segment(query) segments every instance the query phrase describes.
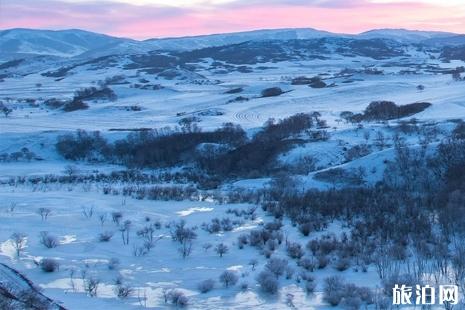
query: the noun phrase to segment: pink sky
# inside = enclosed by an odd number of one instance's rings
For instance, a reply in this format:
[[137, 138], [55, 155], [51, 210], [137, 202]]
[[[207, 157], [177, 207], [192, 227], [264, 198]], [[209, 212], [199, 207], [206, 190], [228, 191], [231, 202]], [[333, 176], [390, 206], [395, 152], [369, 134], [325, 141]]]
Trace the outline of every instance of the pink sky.
[[299, 27], [310, 27], [334, 32], [357, 33], [376, 28], [403, 28], [421, 30], [435, 30], [465, 33], [465, 1], [457, 0], [299, 0], [175, 0], [168, 1], [154, 0], [111, 0], [103, 1], [81, 0], [0, 0], [0, 29], [21, 27], [26, 28], [55, 29], [79, 28], [112, 35], [140, 39], [156, 37], [179, 36], [218, 33], [270, 28]]

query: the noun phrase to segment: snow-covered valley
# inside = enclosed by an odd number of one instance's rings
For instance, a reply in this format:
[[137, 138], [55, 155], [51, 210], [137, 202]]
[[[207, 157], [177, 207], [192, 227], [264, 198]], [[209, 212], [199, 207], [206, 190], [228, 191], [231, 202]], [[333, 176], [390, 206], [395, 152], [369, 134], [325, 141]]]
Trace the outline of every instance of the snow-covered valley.
[[[462, 217], [463, 191], [460, 149], [465, 138], [465, 59], [459, 55], [465, 46], [442, 46], [446, 34], [365, 33], [359, 37], [301, 31], [289, 33], [258, 33], [192, 38], [190, 51], [188, 38], [140, 43], [120, 40], [76, 47], [61, 55], [42, 49], [37, 54], [23, 32], [24, 48], [4, 55], [0, 64], [0, 101], [3, 114], [0, 123], [0, 262], [20, 272], [49, 298], [66, 309], [126, 309], [184, 307], [191, 309], [297, 309], [342, 307], [348, 309], [386, 309], [392, 306], [388, 279], [414, 273], [417, 280], [433, 285], [453, 281], [465, 289], [453, 260], [444, 259], [447, 271], [436, 271], [440, 259], [433, 255], [440, 235], [451, 239], [449, 257], [461, 256], [460, 234], [442, 232], [444, 216], [436, 205], [456, 206], [458, 222]], [[413, 224], [404, 231], [396, 226], [403, 216]], [[328, 291], [329, 279], [333, 279], [339, 295]], [[425, 254], [416, 247], [420, 239], [424, 244], [430, 254]], [[420, 225], [424, 218], [433, 219], [427, 229]], [[393, 232], [382, 231], [383, 224], [393, 228]], [[417, 205], [422, 211], [408, 209]], [[395, 233], [405, 233], [405, 240]]]

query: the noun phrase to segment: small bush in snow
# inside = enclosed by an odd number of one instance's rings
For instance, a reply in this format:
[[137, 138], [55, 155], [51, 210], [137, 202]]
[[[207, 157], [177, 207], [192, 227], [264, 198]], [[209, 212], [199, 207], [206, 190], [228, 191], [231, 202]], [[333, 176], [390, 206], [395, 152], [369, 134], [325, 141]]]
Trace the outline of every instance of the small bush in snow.
[[335, 266], [335, 267], [338, 271], [342, 271], [340, 272], [347, 270], [350, 266], [350, 260], [347, 258], [340, 258], [336, 261]]
[[119, 259], [117, 258], [111, 258], [108, 263], [108, 269], [110, 270], [114, 270], [118, 268], [120, 263]]
[[84, 278], [83, 284], [84, 290], [90, 297], [96, 297], [97, 295], [98, 287], [100, 283], [100, 280], [96, 278], [92, 277], [88, 277], [90, 278]]
[[59, 269], [59, 262], [54, 259], [49, 258], [45, 258], [41, 260], [39, 264], [41, 269], [45, 272], [53, 272]]
[[230, 218], [223, 218], [221, 221], [221, 226], [223, 231], [231, 231], [233, 230], [234, 226]]
[[186, 307], [188, 303], [188, 299], [183, 292], [182, 292], [178, 290], [172, 290], [167, 293], [167, 298], [171, 303], [172, 304], [178, 307]]
[[243, 291], [247, 291], [249, 286], [247, 282], [242, 282], [239, 286], [242, 292]]
[[273, 253], [273, 252], [268, 249], [264, 249], [261, 253], [265, 256], [265, 258], [269, 259]]
[[58, 241], [56, 237], [52, 235], [45, 231], [41, 231], [39, 236], [40, 240], [40, 243], [46, 247], [47, 248], [55, 248], [57, 245], [58, 247]]
[[109, 231], [105, 231], [105, 232], [100, 233], [98, 237], [98, 240], [101, 242], [109, 242], [113, 236], [113, 232]]
[[333, 306], [341, 305], [345, 309], [355, 310], [360, 308], [362, 304], [369, 305], [374, 303], [374, 295], [372, 291], [368, 288], [364, 287], [359, 287], [353, 284], [347, 284], [343, 282], [341, 278], [337, 276], [333, 276], [326, 279], [325, 281], [323, 299], [327, 302]]
[[286, 259], [276, 258], [274, 257], [269, 260], [265, 266], [265, 268], [275, 275], [277, 277], [283, 275], [286, 270], [288, 266], [288, 262]]
[[270, 252], [274, 252], [278, 247], [278, 242], [276, 240], [272, 239], [271, 239], [266, 242], [266, 247]]
[[323, 269], [327, 266], [329, 262], [329, 258], [327, 256], [323, 255], [319, 255], [318, 257], [317, 255], [317, 265], [318, 269]]
[[252, 268], [252, 270], [255, 270], [256, 265], [257, 267], [258, 261], [257, 259], [251, 259], [249, 262], [249, 264]]
[[220, 275], [219, 279], [222, 284], [226, 287], [234, 286], [238, 281], [238, 277], [235, 271], [226, 270]]
[[301, 267], [305, 269], [306, 270], [310, 271], [314, 271], [315, 269], [316, 264], [314, 258], [304, 257], [300, 259], [297, 264]]
[[240, 234], [242, 235], [238, 236], [238, 240], [237, 242], [239, 249], [243, 249], [244, 246], [248, 244], [248, 236], [245, 234]]
[[294, 269], [292, 267], [288, 266], [286, 269], [285, 273], [286, 277], [287, 280], [292, 279], [292, 278], [294, 274]]
[[300, 259], [304, 254], [304, 252], [300, 244], [299, 243], [289, 242], [286, 248], [288, 256], [294, 259]]
[[310, 233], [313, 229], [313, 225], [310, 223], [304, 223], [299, 225], [299, 231], [305, 236], [309, 236]]
[[43, 221], [47, 220], [47, 219], [51, 212], [51, 209], [42, 207], [40, 208], [39, 208], [37, 212], [41, 217], [41, 218]]
[[299, 278], [304, 281], [310, 282], [314, 282], [315, 280], [314, 276], [310, 273], [306, 271], [302, 271], [299, 275]]
[[120, 223], [123, 217], [123, 216], [122, 212], [118, 212], [114, 211], [116, 212], [112, 212], [112, 220], [115, 224], [119, 226]]
[[352, 310], [357, 310], [361, 308], [362, 302], [360, 298], [358, 297], [346, 297], [348, 298], [343, 298], [341, 302], [341, 306], [345, 309]]
[[198, 290], [202, 293], [206, 293], [210, 291], [214, 288], [215, 282], [213, 279], [208, 279], [203, 281], [198, 284]]
[[260, 286], [261, 290], [269, 294], [276, 294], [278, 290], [278, 281], [275, 275], [269, 271], [267, 270], [263, 270], [265, 271], [260, 272], [258, 276], [257, 277], [257, 281]]
[[70, 112], [78, 110], [81, 110], [89, 108], [88, 104], [80, 100], [76, 99], [73, 100], [68, 102], [64, 104], [63, 109], [66, 112]]
[[182, 220], [178, 222], [174, 222], [170, 224], [170, 232], [172, 240], [182, 244], [186, 241], [191, 241], [197, 238], [197, 235], [193, 228], [186, 227], [186, 224], [184, 220]]
[[218, 244], [215, 248], [215, 252], [221, 257], [229, 251], [229, 248], [223, 243]]
[[313, 293], [314, 292], [316, 287], [316, 283], [312, 281], [307, 281], [305, 284], [305, 291], [309, 294]]
[[121, 278], [117, 278], [115, 282], [114, 291], [117, 297], [121, 299], [125, 299], [129, 297], [134, 293], [134, 289], [129, 285], [124, 283], [123, 282]]
[[262, 90], [261, 92], [261, 96], [264, 97], [269, 97], [278, 96], [284, 93], [282, 89], [278, 87], [270, 87], [272, 88], [267, 88]]
[[202, 245], [202, 247], [205, 251], [206, 253], [212, 246], [212, 244], [210, 243], [206, 243]]
[[94, 210], [93, 206], [89, 206], [91, 207], [82, 207], [82, 211], [81, 212], [84, 217], [84, 218], [89, 219], [93, 218]]
[[333, 276], [325, 279], [324, 290], [323, 299], [331, 305], [333, 306], [337, 306], [340, 302], [343, 297], [344, 293], [344, 284], [341, 278], [337, 276]]

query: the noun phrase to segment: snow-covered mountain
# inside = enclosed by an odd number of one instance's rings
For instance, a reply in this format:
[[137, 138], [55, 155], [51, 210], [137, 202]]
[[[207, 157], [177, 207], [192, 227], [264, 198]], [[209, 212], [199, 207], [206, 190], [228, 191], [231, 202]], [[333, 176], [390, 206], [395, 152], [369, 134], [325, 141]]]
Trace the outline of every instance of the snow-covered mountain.
[[111, 55], [141, 54], [156, 50], [175, 51], [179, 52], [214, 47], [225, 46], [247, 42], [281, 41], [298, 40], [310, 40], [326, 38], [333, 39], [345, 39], [358, 40], [377, 39], [394, 41], [401, 44], [422, 44], [430, 46], [442, 46], [449, 45], [453, 46], [465, 44], [465, 36], [452, 33], [428, 31], [418, 31], [402, 29], [380, 29], [367, 31], [357, 35], [332, 33], [309, 28], [297, 28], [295, 29], [272, 29], [220, 34], [170, 38], [158, 38], [141, 41], [115, 37], [76, 29], [56, 31], [47, 30], [15, 29], [0, 31], [0, 56], [6, 60], [25, 57], [33, 55], [47, 55], [65, 57], [94, 58]]
[[361, 33], [356, 37], [360, 38], [376, 38], [389, 39], [404, 43], [420, 43], [426, 40], [451, 37], [457, 34], [447, 32], [429, 31], [424, 31], [401, 29], [375, 29]]
[[50, 55], [66, 57], [75, 56], [90, 50], [97, 49], [106, 46], [110, 46], [118, 43], [132, 40], [113, 37], [101, 34], [75, 29], [54, 31], [50, 30], [45, 30], [23, 29], [18, 28], [0, 31], [0, 49], [2, 54], [27, 54]]
[[310, 28], [297, 28], [293, 29], [272, 29], [241, 32], [222, 34], [216, 34], [199, 36], [161, 39], [151, 39], [144, 41], [144, 44], [150, 45], [154, 49], [165, 49], [174, 50], [199, 48], [235, 44], [250, 41], [279, 40], [310, 39], [326, 37], [345, 36], [342, 34], [337, 34], [325, 31], [322, 31]]
[[112, 54], [132, 54], [137, 51], [144, 52], [155, 50], [182, 51], [192, 50], [211, 47], [223, 46], [242, 43], [249, 41], [283, 40], [299, 40], [329, 37], [348, 36], [343, 34], [339, 34], [308, 28], [297, 28], [293, 29], [272, 29], [230, 33], [194, 36], [167, 38], [158, 38], [141, 41], [123, 41], [111, 46], [107, 46], [92, 50], [82, 55], [84, 57], [97, 57]]

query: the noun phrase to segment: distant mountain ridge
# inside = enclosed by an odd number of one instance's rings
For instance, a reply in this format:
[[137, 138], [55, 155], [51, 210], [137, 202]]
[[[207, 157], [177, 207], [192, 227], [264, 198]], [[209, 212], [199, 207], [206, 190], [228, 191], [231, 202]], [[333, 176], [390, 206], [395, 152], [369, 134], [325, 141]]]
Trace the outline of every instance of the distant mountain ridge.
[[458, 34], [446, 32], [432, 31], [406, 30], [408, 29], [376, 29], [360, 33], [357, 37], [362, 38], [381, 38], [394, 40], [403, 43], [420, 43], [426, 40], [432, 40], [445, 38], [455, 36]]
[[52, 30], [41, 30], [18, 28], [0, 31], [0, 49], [1, 53], [18, 53], [27, 54], [50, 55], [68, 57], [79, 55], [87, 51], [119, 43], [134, 40], [112, 37], [107, 35], [76, 29], [54, 31]]
[[455, 46], [465, 44], [465, 35], [453, 33], [433, 31], [423, 31], [400, 29], [377, 29], [368, 31], [355, 35], [334, 33], [308, 28], [269, 29], [230, 33], [183, 37], [149, 39], [141, 41], [125, 38], [120, 38], [78, 29], [60, 30], [43, 30], [17, 28], [0, 31], [0, 56], [10, 55], [12, 59], [16, 55], [46, 55], [64, 57], [99, 57], [113, 54], [118, 55], [144, 53], [154, 50], [183, 51], [243, 43], [249, 41], [286, 40], [302, 40], [324, 38], [381, 39], [396, 41], [403, 44], [423, 44], [431, 46], [446, 45]]

